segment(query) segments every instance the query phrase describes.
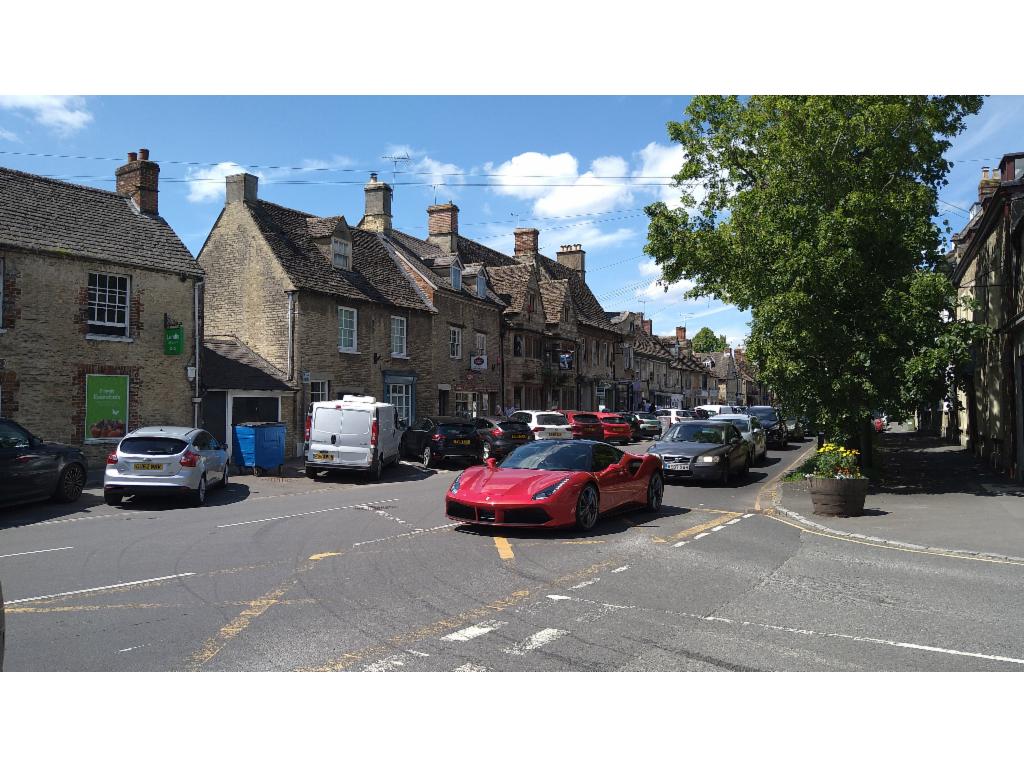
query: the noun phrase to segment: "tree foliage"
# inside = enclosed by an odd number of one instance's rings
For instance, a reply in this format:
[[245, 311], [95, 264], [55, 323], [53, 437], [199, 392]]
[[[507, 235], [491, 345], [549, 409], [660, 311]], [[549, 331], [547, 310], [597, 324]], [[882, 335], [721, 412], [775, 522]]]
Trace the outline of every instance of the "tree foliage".
[[727, 347], [727, 341], [725, 335], [716, 335], [710, 328], [705, 326], [700, 329], [694, 336], [692, 340], [692, 347], [694, 352], [701, 353], [707, 353], [724, 351]]
[[687, 160], [675, 178], [681, 192], [681, 208], [651, 204], [647, 252], [655, 258], [667, 283], [689, 278], [696, 284], [692, 294], [713, 296], [752, 311], [748, 353], [759, 366], [761, 375], [787, 408], [805, 410], [835, 434], [856, 435], [872, 409], [903, 416], [924, 397], [933, 393], [949, 366], [963, 360], [976, 329], [955, 318], [955, 291], [941, 271], [942, 232], [935, 224], [937, 194], [951, 165], [943, 156], [966, 117], [980, 110], [982, 97], [873, 96], [737, 97], [707, 96], [691, 100], [684, 121], [669, 123], [669, 136], [682, 145]]

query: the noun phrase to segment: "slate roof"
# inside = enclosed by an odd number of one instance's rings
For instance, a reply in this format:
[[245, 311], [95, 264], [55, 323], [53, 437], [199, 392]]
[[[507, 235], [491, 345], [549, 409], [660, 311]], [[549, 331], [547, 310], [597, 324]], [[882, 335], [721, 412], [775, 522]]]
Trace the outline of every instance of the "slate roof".
[[562, 319], [562, 308], [568, 296], [569, 288], [569, 280], [550, 280], [541, 282], [539, 286], [547, 324], [559, 324]]
[[207, 337], [203, 342], [201, 376], [203, 384], [207, 389], [229, 389], [287, 391], [293, 389], [287, 384], [286, 373], [276, 368], [235, 337], [231, 336]]
[[201, 276], [204, 272], [163, 217], [142, 214], [128, 197], [110, 191], [74, 184], [0, 167], [0, 245], [39, 251], [56, 252], [128, 266]]
[[[434, 244], [412, 236], [398, 230], [389, 230], [387, 234], [388, 239], [401, 250], [406, 257], [419, 262], [424, 272], [429, 273], [429, 278], [434, 284], [451, 291], [455, 290], [446, 270], [441, 273], [434, 271], [434, 267], [450, 266], [454, 259]], [[475, 280], [467, 282], [466, 277], [474, 277], [480, 270], [480, 264], [464, 265], [462, 287], [460, 293], [478, 299], [475, 288]], [[493, 289], [492, 281], [488, 280], [488, 290], [486, 299], [504, 308], [504, 303]]]
[[585, 281], [576, 270], [547, 257], [541, 256], [536, 260], [545, 278], [552, 280], [564, 280], [568, 281], [573, 302], [579, 322], [607, 331], [618, 333], [608, 320], [605, 311]]
[[319, 217], [262, 200], [246, 203], [265, 239], [297, 289], [305, 289], [340, 297], [412, 309], [429, 311], [429, 307], [408, 279], [378, 234], [354, 228], [350, 229], [353, 243], [352, 271], [335, 268], [314, 243], [314, 237], [330, 233], [342, 217]]
[[660, 359], [669, 362], [674, 359], [669, 351], [664, 348], [653, 336], [647, 333], [642, 324], [638, 324], [635, 329], [634, 334], [634, 342], [633, 346], [635, 353]]
[[457, 239], [457, 251], [463, 263], [482, 263], [489, 268], [494, 267], [510, 266], [520, 263], [517, 259], [490, 248], [482, 244], [459, 235]]
[[516, 263], [508, 266], [492, 267], [487, 270], [495, 290], [508, 305], [506, 312], [511, 313], [521, 313], [524, 309], [526, 295], [531, 273], [531, 268], [529, 264]]

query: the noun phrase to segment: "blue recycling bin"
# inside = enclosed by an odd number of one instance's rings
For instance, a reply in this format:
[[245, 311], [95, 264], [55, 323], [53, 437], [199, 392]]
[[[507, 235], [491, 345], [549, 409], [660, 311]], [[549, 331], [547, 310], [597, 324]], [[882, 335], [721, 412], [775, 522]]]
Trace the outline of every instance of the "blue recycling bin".
[[235, 425], [233, 429], [233, 454], [234, 462], [237, 466], [251, 468], [254, 475], [276, 468], [279, 475], [285, 459], [285, 448], [286, 428], [283, 422], [251, 422]]

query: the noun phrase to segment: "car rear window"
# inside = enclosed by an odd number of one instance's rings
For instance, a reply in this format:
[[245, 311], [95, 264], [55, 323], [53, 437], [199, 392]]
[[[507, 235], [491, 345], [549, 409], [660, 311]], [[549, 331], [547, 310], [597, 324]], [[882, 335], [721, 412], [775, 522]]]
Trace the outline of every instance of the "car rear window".
[[367, 434], [370, 430], [371, 415], [368, 411], [342, 409], [338, 412], [342, 414], [341, 434], [346, 435], [360, 435]]
[[130, 437], [122, 440], [119, 447], [120, 453], [135, 455], [175, 455], [184, 451], [187, 446], [187, 441], [166, 437]]
[[438, 426], [438, 433], [445, 436], [456, 436], [475, 435], [476, 429], [472, 424], [442, 424]]
[[504, 431], [517, 434], [526, 434], [530, 432], [529, 425], [522, 422], [514, 421], [505, 421], [497, 423], [497, 427]]
[[546, 425], [555, 426], [566, 425], [569, 423], [566, 417], [562, 414], [539, 414], [537, 417], [537, 423], [540, 425]]
[[598, 417], [592, 414], [583, 413], [581, 414], [574, 414], [573, 419], [576, 423], [585, 424], [595, 424], [599, 422]]
[[616, 424], [627, 424], [626, 420], [619, 416], [613, 416], [609, 417], [605, 417], [601, 420], [605, 423]]

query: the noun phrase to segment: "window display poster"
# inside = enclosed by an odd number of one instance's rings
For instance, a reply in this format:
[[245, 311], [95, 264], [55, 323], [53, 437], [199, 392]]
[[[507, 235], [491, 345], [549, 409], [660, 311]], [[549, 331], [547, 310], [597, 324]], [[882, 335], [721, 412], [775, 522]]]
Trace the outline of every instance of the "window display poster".
[[85, 436], [87, 440], [97, 440], [121, 438], [125, 435], [128, 418], [128, 394], [129, 376], [87, 375], [86, 380], [86, 413]]

